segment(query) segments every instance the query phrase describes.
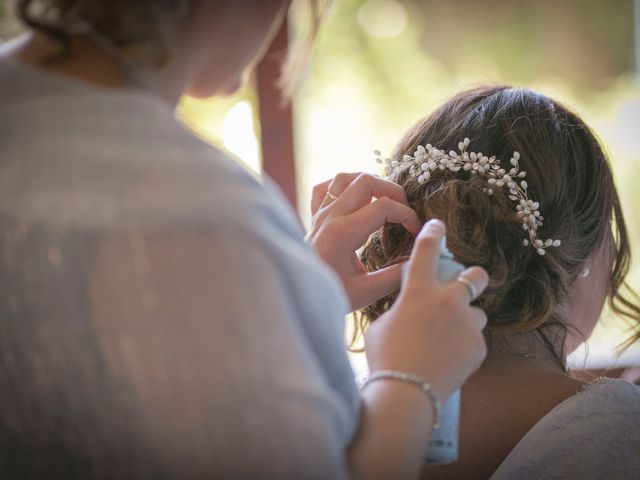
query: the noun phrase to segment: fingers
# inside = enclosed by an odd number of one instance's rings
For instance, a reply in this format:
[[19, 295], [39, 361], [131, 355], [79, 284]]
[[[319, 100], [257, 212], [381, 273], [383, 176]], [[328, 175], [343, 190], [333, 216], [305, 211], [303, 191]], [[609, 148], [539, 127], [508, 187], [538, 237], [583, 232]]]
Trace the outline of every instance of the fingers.
[[332, 180], [329, 186], [329, 190], [335, 195], [341, 195], [344, 190], [356, 179], [364, 173], [360, 172], [347, 173], [343, 172], [336, 175]]
[[420, 222], [414, 210], [407, 206], [385, 197], [383, 197], [348, 215], [342, 217], [341, 227], [344, 228], [343, 235], [348, 241], [349, 247], [355, 250], [361, 247], [372, 233], [381, 227], [387, 222], [392, 223], [400, 224], [406, 229], [410, 231], [415, 231], [419, 230]]
[[489, 279], [487, 272], [481, 267], [474, 266], [463, 271], [459, 276], [457, 281], [453, 283], [452, 288], [455, 288], [459, 293], [459, 295], [469, 299], [469, 303], [475, 301], [487, 287]]
[[[375, 198], [379, 199], [386, 197], [405, 205], [408, 205], [404, 189], [398, 184], [371, 174], [361, 173], [341, 173], [331, 180], [317, 185], [313, 188], [311, 207], [313, 216], [321, 208], [332, 204], [332, 215], [347, 215], [369, 204]], [[418, 221], [413, 225], [407, 225], [412, 233], [417, 233], [420, 226]]]
[[437, 276], [439, 249], [441, 241], [445, 234], [445, 225], [439, 220], [433, 219], [425, 224], [416, 239], [409, 263], [408, 281], [413, 282], [418, 281], [423, 284], [425, 277], [434, 281], [437, 280]]
[[333, 180], [331, 179], [316, 185], [313, 187], [311, 201], [311, 209], [312, 215], [315, 215], [324, 200], [330, 184]]
[[[424, 279], [426, 274], [429, 279], [437, 280], [438, 261], [440, 245], [446, 232], [444, 224], [440, 220], [434, 219], [426, 223], [416, 239], [410, 260], [408, 278], [413, 280]], [[457, 281], [451, 283], [451, 287], [457, 291], [459, 296], [464, 296], [470, 304], [477, 299], [487, 287], [489, 280], [487, 272], [482, 267], [474, 266], [462, 271]]]
[[393, 182], [368, 174], [360, 174], [345, 188], [341, 191], [336, 189], [332, 186], [329, 190], [335, 195], [339, 195], [339, 198], [334, 201], [334, 211], [338, 214], [344, 215], [352, 213], [372, 202], [373, 197], [379, 199], [385, 197], [389, 198], [401, 204], [407, 205], [407, 199], [403, 188], [399, 185]]
[[402, 267], [406, 262], [401, 263], [392, 265], [376, 271], [369, 273], [362, 277], [360, 281], [366, 285], [365, 290], [365, 295], [362, 297], [360, 305], [353, 305], [354, 310], [366, 307], [379, 299], [395, 291], [399, 290], [401, 282]]
[[313, 216], [322, 207], [326, 206], [334, 201], [327, 197], [327, 193], [330, 192], [335, 196], [339, 196], [356, 178], [362, 174], [359, 171], [354, 173], [339, 173], [334, 178], [317, 185], [313, 189], [311, 207]]

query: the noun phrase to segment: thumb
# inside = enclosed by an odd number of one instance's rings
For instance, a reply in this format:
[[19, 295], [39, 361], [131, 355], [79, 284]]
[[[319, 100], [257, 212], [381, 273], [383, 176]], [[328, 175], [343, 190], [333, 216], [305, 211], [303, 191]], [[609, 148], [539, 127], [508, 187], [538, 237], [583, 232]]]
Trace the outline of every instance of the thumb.
[[361, 298], [357, 305], [353, 305], [355, 309], [362, 308], [371, 304], [383, 297], [391, 293], [400, 289], [401, 281], [402, 267], [408, 262], [401, 262], [367, 274], [362, 277], [360, 281]]

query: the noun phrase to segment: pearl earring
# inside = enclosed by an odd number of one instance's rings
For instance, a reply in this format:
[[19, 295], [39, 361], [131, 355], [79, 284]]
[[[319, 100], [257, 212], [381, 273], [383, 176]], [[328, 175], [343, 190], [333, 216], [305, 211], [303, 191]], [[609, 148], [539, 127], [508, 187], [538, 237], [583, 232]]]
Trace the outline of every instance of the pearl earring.
[[581, 271], [580, 276], [582, 278], [586, 278], [590, 273], [590, 269], [587, 267], [586, 267]]

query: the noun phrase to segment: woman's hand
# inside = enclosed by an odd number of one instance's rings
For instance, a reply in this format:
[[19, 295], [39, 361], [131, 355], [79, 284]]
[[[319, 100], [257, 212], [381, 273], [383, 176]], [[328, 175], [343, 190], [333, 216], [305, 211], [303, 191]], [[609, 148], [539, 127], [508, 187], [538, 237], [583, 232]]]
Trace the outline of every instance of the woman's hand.
[[399, 296], [391, 309], [371, 324], [365, 337], [365, 349], [371, 371], [386, 369], [415, 373], [430, 383], [442, 402], [478, 368], [486, 355], [486, 346], [482, 331], [486, 324], [486, 315], [481, 309], [470, 305], [475, 298], [471, 298], [472, 291], [477, 297], [488, 285], [488, 276], [484, 269], [472, 266], [461, 273], [466, 282], [456, 281], [445, 284], [440, 283], [437, 276], [439, 249], [440, 242], [445, 233], [445, 225], [437, 220], [430, 220], [418, 235], [409, 263], [409, 272]]
[[387, 222], [401, 224], [410, 232], [417, 233], [420, 229], [421, 224], [415, 212], [408, 206], [403, 189], [397, 184], [373, 175], [362, 173], [341, 173], [331, 180], [315, 186], [312, 197], [312, 224], [307, 239], [322, 259], [332, 267], [340, 278], [350, 300], [352, 310], [363, 308], [400, 287], [402, 263], [369, 273], [359, 259], [355, 251], [365, 243], [369, 236]]
[[[433, 219], [426, 224], [418, 236], [409, 263], [409, 271], [399, 296], [392, 308], [370, 325], [365, 337], [365, 349], [371, 371], [392, 370], [415, 374], [431, 384], [434, 393], [441, 404], [479, 366], [487, 353], [482, 331], [487, 321], [484, 311], [470, 305], [474, 297], [486, 288], [488, 277], [484, 269], [473, 267], [462, 272], [463, 280], [442, 285], [437, 278], [439, 246], [445, 231], [444, 223]], [[349, 460], [354, 478], [378, 479], [395, 478], [415, 478], [420, 467], [434, 419], [431, 402], [416, 386], [394, 380], [379, 380], [370, 384], [362, 393], [363, 406], [362, 420], [358, 434], [349, 452]]]

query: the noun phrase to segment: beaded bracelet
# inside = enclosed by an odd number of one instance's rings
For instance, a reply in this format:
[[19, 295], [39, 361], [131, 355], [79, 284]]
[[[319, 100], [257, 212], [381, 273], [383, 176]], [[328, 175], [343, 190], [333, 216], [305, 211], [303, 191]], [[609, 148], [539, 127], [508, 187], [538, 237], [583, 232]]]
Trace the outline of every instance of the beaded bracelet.
[[411, 373], [389, 370], [380, 370], [371, 373], [360, 378], [359, 382], [359, 389], [362, 390], [371, 382], [381, 379], [394, 379], [417, 386], [429, 397], [433, 410], [434, 419], [433, 428], [435, 430], [439, 428], [439, 420], [441, 412], [441, 405], [436, 396], [431, 385], [420, 377]]

